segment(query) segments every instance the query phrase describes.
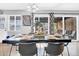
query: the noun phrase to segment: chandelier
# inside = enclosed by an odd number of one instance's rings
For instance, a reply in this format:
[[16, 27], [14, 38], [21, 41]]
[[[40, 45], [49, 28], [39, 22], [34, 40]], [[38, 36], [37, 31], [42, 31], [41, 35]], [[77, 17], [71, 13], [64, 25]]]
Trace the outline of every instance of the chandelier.
[[36, 12], [38, 9], [38, 8], [37, 4], [33, 3], [30, 3], [29, 5], [28, 3], [27, 10], [28, 11], [32, 13]]

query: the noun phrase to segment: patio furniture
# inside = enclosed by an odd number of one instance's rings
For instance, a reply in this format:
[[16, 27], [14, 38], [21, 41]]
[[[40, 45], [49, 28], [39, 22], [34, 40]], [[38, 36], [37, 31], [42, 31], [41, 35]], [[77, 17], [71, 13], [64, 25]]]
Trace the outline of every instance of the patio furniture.
[[70, 37], [68, 38], [75, 39], [76, 35], [76, 33], [77, 32], [73, 31], [72, 32], [69, 36]]

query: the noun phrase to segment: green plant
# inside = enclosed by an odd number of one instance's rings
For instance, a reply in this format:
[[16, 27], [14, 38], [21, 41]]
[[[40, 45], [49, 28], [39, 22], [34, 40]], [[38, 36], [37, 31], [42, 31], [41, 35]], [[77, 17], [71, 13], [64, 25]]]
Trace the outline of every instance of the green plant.
[[35, 24], [36, 27], [40, 26], [41, 28], [43, 26], [42, 23], [37, 21]]

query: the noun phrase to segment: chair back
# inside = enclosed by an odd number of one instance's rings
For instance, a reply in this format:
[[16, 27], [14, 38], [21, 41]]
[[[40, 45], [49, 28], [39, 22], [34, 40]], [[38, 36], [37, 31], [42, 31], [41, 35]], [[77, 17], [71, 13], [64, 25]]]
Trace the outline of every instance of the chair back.
[[64, 44], [62, 43], [58, 43], [56, 44], [52, 43], [48, 43], [48, 47], [46, 47], [46, 53], [47, 53], [51, 56], [57, 56], [61, 54], [62, 54], [62, 53], [64, 49]]
[[32, 56], [36, 54], [37, 52], [36, 44], [34, 43], [27, 43], [23, 44], [24, 43], [20, 44], [19, 45], [19, 51], [20, 55], [25, 56]]

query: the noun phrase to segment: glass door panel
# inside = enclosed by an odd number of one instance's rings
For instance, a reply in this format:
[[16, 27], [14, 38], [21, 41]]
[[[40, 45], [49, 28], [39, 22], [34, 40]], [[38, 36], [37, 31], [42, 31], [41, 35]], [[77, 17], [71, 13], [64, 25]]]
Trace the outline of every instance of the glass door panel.
[[16, 30], [20, 30], [21, 26], [21, 16], [16, 16]]
[[55, 33], [52, 34], [59, 33], [57, 34], [62, 34], [63, 32], [63, 26], [62, 17], [55, 17], [54, 20], [53, 24], [54, 22], [53, 26], [54, 28], [53, 32]]
[[15, 16], [10, 16], [10, 30], [15, 30]]
[[48, 17], [35, 17], [35, 32], [39, 32], [44, 34], [48, 34]]
[[1, 16], [0, 17], [0, 29], [4, 29], [5, 27], [5, 17]]
[[75, 38], [76, 40], [76, 17], [64, 17], [64, 30], [65, 34], [69, 35], [67, 36], [72, 36], [74, 40]]
[[44, 33], [48, 34], [48, 17], [40, 17], [40, 22], [42, 23], [43, 27]]

